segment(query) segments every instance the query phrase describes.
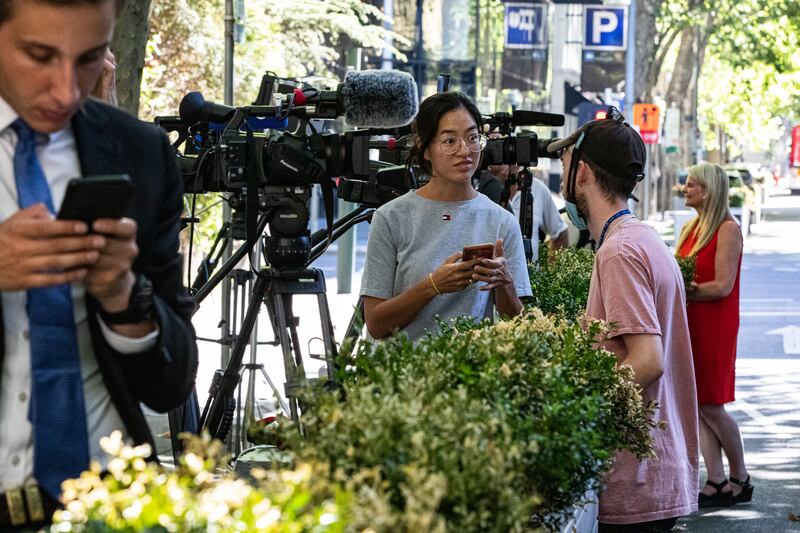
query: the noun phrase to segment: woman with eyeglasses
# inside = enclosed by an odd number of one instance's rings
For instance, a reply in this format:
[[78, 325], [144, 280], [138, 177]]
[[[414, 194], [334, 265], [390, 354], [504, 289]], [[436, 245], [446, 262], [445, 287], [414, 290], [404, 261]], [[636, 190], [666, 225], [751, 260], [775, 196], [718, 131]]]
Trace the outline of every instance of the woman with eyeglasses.
[[[716, 507], [751, 502], [754, 487], [746, 468], [740, 431], [736, 422], [726, 410], [724, 404], [734, 401], [735, 365], [739, 324], [739, 281], [743, 246], [741, 230], [729, 211], [729, 178], [719, 165], [703, 163], [689, 168], [684, 191], [687, 206], [697, 210], [697, 216], [686, 225], [680, 236], [677, 247], [680, 257], [694, 256], [696, 260], [695, 277], [686, 287], [688, 322], [694, 359], [700, 419], [700, 444], [708, 479], [698, 496], [699, 507]], [[723, 450], [728, 459], [730, 475], [726, 477], [723, 462]]]
[[[428, 334], [438, 334], [437, 317], [446, 321], [463, 315], [480, 319], [493, 316], [494, 307], [503, 316], [518, 315], [522, 310], [521, 296], [530, 296], [531, 291], [519, 225], [513, 215], [474, 189], [471, 178], [479, 167], [481, 152], [488, 141], [482, 133], [482, 120], [477, 107], [467, 96], [456, 92], [434, 94], [422, 102], [414, 124], [415, 143], [408, 162], [430, 177], [425, 185], [381, 206], [373, 215], [360, 294], [363, 298], [366, 327], [371, 338], [380, 339], [399, 331], [415, 341]], [[493, 246], [493, 258], [461, 258], [464, 247], [490, 242]]]

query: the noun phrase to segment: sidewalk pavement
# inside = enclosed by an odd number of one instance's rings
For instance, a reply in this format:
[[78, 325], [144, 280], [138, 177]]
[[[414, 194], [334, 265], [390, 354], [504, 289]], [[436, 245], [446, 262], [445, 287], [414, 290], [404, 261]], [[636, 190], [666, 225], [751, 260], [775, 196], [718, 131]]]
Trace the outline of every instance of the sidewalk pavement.
[[[736, 401], [726, 407], [739, 425], [745, 448], [745, 459], [755, 488], [752, 502], [727, 508], [702, 509], [697, 513], [680, 521], [674, 531], [697, 533], [759, 533], [800, 532], [800, 523], [789, 520], [790, 513], [800, 516], [800, 424], [797, 411], [800, 400], [800, 360], [770, 359], [742, 359], [737, 362]], [[704, 469], [700, 481], [705, 480]]]
[[[796, 346], [796, 335], [775, 335], [784, 330], [795, 330], [800, 310], [800, 241], [796, 238], [800, 231], [800, 196], [786, 196], [770, 197], [762, 209], [763, 222], [753, 225], [752, 234], [745, 242], [741, 284], [741, 312], [736, 375], [736, 401], [725, 406], [739, 425], [743, 439], [746, 463], [755, 487], [752, 503], [726, 508], [704, 509], [692, 516], [680, 521], [676, 530], [694, 533], [717, 532], [745, 533], [800, 532], [800, 523], [789, 520], [790, 514], [800, 515], [800, 373], [800, 346]], [[701, 480], [705, 481], [705, 472], [701, 472]]]

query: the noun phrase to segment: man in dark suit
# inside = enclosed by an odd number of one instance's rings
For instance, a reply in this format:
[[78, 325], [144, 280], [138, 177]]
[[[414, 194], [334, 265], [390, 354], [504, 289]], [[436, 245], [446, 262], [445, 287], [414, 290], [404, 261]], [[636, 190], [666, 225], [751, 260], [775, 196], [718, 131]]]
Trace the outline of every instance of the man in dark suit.
[[[182, 258], [179, 254], [178, 227], [183, 195], [172, 151], [163, 133], [109, 106], [87, 99], [100, 74], [120, 2], [111, 0], [0, 0], [0, 273], [2, 321], [0, 363], [0, 530], [11, 526], [27, 528], [49, 521], [64, 478], [75, 477], [94, 460], [108, 460], [98, 446], [98, 439], [116, 429], [131, 443], [154, 442], [139, 403], [162, 412], [181, 404], [193, 387], [197, 366], [195, 337], [190, 321], [193, 305], [181, 283]], [[54, 219], [70, 178], [101, 174], [128, 174], [136, 188], [127, 216], [119, 220], [99, 219], [92, 224]]]

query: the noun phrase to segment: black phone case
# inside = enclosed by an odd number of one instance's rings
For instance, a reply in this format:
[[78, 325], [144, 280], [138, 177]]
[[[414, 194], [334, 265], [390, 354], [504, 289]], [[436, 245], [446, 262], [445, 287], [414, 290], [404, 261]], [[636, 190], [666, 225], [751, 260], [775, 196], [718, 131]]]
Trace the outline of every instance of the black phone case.
[[103, 175], [74, 179], [69, 182], [65, 196], [58, 214], [58, 219], [73, 220], [79, 220], [90, 224], [95, 220], [101, 218], [119, 219], [125, 216], [128, 207], [132, 198], [135, 188], [128, 175]]

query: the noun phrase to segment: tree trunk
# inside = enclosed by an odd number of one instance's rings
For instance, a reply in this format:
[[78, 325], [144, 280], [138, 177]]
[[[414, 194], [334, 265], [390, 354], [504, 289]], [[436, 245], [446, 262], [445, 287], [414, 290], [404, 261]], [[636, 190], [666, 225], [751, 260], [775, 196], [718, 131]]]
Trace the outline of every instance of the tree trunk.
[[[656, 23], [660, 1], [654, 0], [637, 0], [635, 67], [634, 101], [651, 102], [653, 85], [651, 71], [655, 67], [654, 62], [656, 55], [657, 47], [656, 36], [658, 35]], [[633, 112], [629, 111], [625, 114], [632, 116]]]
[[714, 20], [713, 14], [709, 14], [701, 26], [688, 27], [683, 30], [678, 55], [672, 75], [666, 97], [668, 108], [673, 102], [681, 109], [680, 138], [679, 150], [681, 166], [686, 167], [694, 163], [694, 157], [695, 137], [698, 125], [697, 118], [697, 104], [698, 80], [709, 36], [713, 30]]
[[138, 117], [140, 90], [148, 33], [148, 22], [151, 0], [139, 0], [135, 2], [126, 2], [123, 11], [119, 14], [111, 47], [117, 61], [116, 76], [117, 101], [119, 107]]
[[[664, 181], [662, 191], [663, 198], [671, 198], [670, 190], [677, 182], [677, 175], [680, 170], [684, 170], [696, 162], [696, 137], [698, 133], [697, 108], [698, 81], [706, 49], [708, 38], [714, 28], [714, 15], [709, 12], [702, 25], [685, 27], [681, 32], [679, 50], [666, 95], [667, 109], [674, 104], [680, 111], [680, 133], [677, 153], [665, 154], [663, 173]], [[666, 200], [660, 208], [667, 209]]]

